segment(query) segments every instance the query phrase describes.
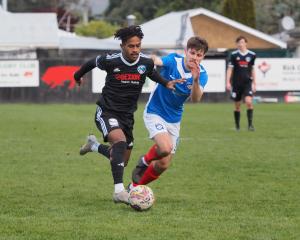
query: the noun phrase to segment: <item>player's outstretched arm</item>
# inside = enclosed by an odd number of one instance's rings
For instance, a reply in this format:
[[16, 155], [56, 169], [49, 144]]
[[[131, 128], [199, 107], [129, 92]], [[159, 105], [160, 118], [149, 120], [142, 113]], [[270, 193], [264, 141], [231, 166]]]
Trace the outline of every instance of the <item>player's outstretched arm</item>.
[[161, 58], [155, 55], [151, 55], [151, 59], [153, 60], [154, 64], [154, 65], [159, 66], [163, 66], [163, 63]]
[[169, 89], [174, 90], [175, 88], [175, 84], [178, 83], [182, 83], [186, 80], [184, 79], [179, 79], [168, 81], [165, 79], [154, 69], [152, 73], [149, 76], [149, 78], [155, 82], [156, 82], [164, 86]]
[[82, 65], [79, 70], [74, 73], [74, 78], [76, 82], [78, 85], [79, 86], [80, 86], [83, 80], [83, 75], [90, 71], [94, 68], [96, 67], [96, 58], [94, 58], [90, 60]]

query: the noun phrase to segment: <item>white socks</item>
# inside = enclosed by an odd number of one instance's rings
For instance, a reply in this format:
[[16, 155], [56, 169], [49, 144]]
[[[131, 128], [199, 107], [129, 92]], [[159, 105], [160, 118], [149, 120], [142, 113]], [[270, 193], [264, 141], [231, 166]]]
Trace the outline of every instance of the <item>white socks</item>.
[[100, 145], [100, 143], [99, 142], [95, 142], [91, 147], [91, 150], [94, 152], [98, 152], [98, 148]]
[[125, 190], [123, 183], [117, 183], [119, 184], [115, 184], [114, 187], [114, 192], [117, 193], [121, 192]]

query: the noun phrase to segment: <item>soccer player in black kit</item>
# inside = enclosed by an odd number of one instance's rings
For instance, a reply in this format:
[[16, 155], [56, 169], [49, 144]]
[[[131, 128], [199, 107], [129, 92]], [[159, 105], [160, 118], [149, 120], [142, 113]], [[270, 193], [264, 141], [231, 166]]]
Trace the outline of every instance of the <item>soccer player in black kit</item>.
[[97, 107], [95, 117], [95, 122], [97, 127], [102, 133], [104, 141], [110, 143], [110, 146], [99, 143], [94, 135], [89, 135], [87, 139], [87, 143], [81, 147], [80, 154], [83, 155], [89, 152], [98, 152], [110, 159], [112, 175], [114, 182], [114, 188], [113, 199], [115, 203], [123, 203], [128, 204], [128, 199], [129, 195], [124, 186], [123, 179], [124, 166], [126, 166], [130, 156], [133, 145], [133, 137], [134, 113], [137, 108], [137, 102], [147, 75], [152, 80], [170, 89], [175, 89], [175, 84], [184, 80], [178, 80], [168, 81], [164, 79], [158, 74], [154, 68], [154, 63], [152, 59], [141, 53], [141, 41], [144, 36], [140, 26], [130, 26], [118, 30], [115, 34], [115, 38], [121, 41], [121, 52], [119, 53], [102, 55], [92, 59], [82, 65], [80, 69], [74, 74], [74, 78], [79, 86], [82, 82], [82, 76], [96, 67], [106, 71], [107, 75], [105, 81], [105, 85], [102, 90], [102, 94], [97, 102]]
[[255, 53], [247, 49], [247, 39], [243, 36], [239, 36], [236, 40], [237, 50], [232, 52], [230, 58], [227, 70], [226, 81], [226, 89], [231, 92], [231, 97], [235, 103], [234, 117], [236, 130], [239, 131], [240, 129], [240, 109], [242, 97], [245, 97], [245, 103], [247, 107], [248, 131], [254, 131], [253, 120], [253, 102], [252, 104], [253, 95], [256, 91], [256, 84], [254, 64], [255, 63], [256, 55]]

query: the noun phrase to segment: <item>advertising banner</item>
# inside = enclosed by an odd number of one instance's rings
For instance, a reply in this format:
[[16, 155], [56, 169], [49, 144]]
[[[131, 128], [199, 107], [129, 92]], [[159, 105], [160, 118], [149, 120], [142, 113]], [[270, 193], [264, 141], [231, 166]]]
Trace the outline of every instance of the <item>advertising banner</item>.
[[9, 61], [0, 61], [0, 87], [38, 87], [39, 85], [39, 62], [36, 60], [29, 60], [31, 61], [22, 60], [14, 61], [16, 60], [13, 60]]
[[289, 91], [300, 90], [300, 58], [257, 58], [255, 62], [256, 73], [257, 85], [257, 91]]

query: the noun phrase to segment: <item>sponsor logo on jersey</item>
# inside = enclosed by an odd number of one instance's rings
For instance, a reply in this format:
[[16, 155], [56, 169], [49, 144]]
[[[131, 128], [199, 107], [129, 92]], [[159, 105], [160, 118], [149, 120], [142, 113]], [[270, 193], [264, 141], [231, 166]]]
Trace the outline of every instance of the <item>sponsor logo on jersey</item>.
[[245, 61], [242, 60], [238, 62], [239, 66], [242, 67], [248, 67], [248, 63], [249, 62]]
[[120, 69], [119, 68], [115, 68], [114, 70], [113, 68], [113, 72], [120, 72]]
[[146, 66], [144, 65], [139, 65], [137, 69], [137, 71], [141, 74], [145, 73], [146, 69]]
[[117, 120], [118, 119], [112, 118], [111, 117], [108, 121], [111, 127], [115, 127], [119, 126], [119, 124]]
[[140, 79], [141, 75], [136, 73], [134, 74], [129, 74], [125, 73], [127, 74], [116, 74], [114, 75], [117, 80], [123, 81], [127, 80], [140, 81]]
[[64, 87], [67, 83], [68, 85], [68, 89], [72, 90], [75, 86], [75, 81], [73, 76], [76, 71], [81, 67], [78, 66], [57, 66], [53, 67], [49, 67], [46, 71], [42, 77], [42, 81], [46, 84], [51, 88]]

